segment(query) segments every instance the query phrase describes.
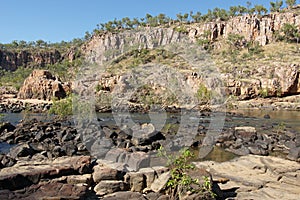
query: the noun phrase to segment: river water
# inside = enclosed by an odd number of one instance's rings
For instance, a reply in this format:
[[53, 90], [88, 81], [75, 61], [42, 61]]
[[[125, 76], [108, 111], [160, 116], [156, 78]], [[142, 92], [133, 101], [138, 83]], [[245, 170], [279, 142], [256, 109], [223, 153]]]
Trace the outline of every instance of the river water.
[[[296, 131], [300, 134], [300, 112], [296, 111], [279, 111], [267, 110], [250, 109], [246, 110], [235, 110], [230, 112], [241, 114], [239, 115], [233, 115], [227, 114], [224, 126], [227, 128], [239, 126], [251, 126], [255, 127], [259, 131], [270, 131], [265, 127], [270, 127], [283, 126], [286, 128]], [[28, 113], [4, 113], [3, 121], [8, 121], [15, 125], [21, 120], [25, 118], [30, 119], [35, 118], [42, 121], [48, 121], [52, 117], [46, 114]], [[236, 156], [231, 153], [227, 152], [217, 147], [204, 159], [214, 160], [220, 162], [224, 161], [229, 160]], [[98, 113], [98, 119], [100, 124], [107, 125], [114, 125], [115, 121], [113, 115], [110, 113]], [[130, 114], [132, 120], [137, 123], [147, 123], [151, 122], [149, 115], [140, 113]], [[161, 123], [169, 123], [176, 120], [180, 119], [180, 113], [168, 113], [166, 122], [162, 121]], [[208, 127], [210, 122], [210, 118], [205, 116], [201, 118], [201, 125], [207, 127]], [[6, 144], [0, 143], [0, 152], [7, 152], [9, 147], [10, 146]], [[266, 117], [267, 114], [270, 117]]]

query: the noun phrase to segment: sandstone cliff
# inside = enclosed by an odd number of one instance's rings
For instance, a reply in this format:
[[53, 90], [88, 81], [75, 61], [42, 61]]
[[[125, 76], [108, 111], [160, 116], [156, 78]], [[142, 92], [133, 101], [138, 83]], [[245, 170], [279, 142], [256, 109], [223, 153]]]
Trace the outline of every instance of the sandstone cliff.
[[[225, 72], [223, 71], [221, 76], [227, 89], [227, 95], [232, 95], [237, 96], [241, 99], [249, 99], [259, 97], [266, 97], [295, 95], [300, 93], [299, 67], [299, 63], [295, 62], [286, 63], [282, 62], [274, 64], [270, 63], [262, 65], [256, 65], [250, 66], [247, 73], [241, 73], [229, 71]], [[248, 15], [231, 18], [227, 21], [216, 21], [207, 23], [191, 24], [184, 24], [188, 37], [195, 42], [197, 38], [201, 38], [205, 32], [211, 32], [209, 38], [218, 45], [218, 41], [227, 38], [230, 33], [238, 34], [244, 37], [246, 41], [256, 41], [263, 46], [275, 42], [275, 33], [279, 31], [285, 23], [293, 24], [300, 28], [300, 15], [296, 12], [287, 12], [283, 13], [274, 13], [262, 16], [254, 15]], [[183, 41], [185, 33], [180, 33], [174, 30], [174, 27], [166, 28], [151, 28], [141, 31], [140, 29], [118, 33], [119, 34], [108, 33], [100, 35], [94, 35], [91, 41], [83, 47], [86, 54], [91, 55], [90, 61], [95, 61], [101, 65], [106, 61], [119, 56], [130, 46], [137, 49], [144, 48], [152, 49], [158, 46], [167, 45], [175, 41]], [[114, 82], [115, 85], [117, 80], [122, 80], [111, 74], [112, 80], [105, 80], [105, 84], [102, 79], [98, 84], [110, 91], [111, 87], [106, 83]], [[196, 77], [197, 81], [193, 81], [194, 85], [200, 83], [203, 77]], [[193, 71], [188, 71], [187, 77], [192, 76]], [[192, 88], [197, 88], [197, 86], [191, 85]]]
[[208, 23], [200, 24], [193, 24], [188, 26], [188, 33], [191, 38], [195, 38], [200, 37], [206, 32], [210, 32], [210, 38], [213, 42], [219, 39], [227, 38], [229, 34], [238, 34], [244, 37], [246, 41], [257, 41], [261, 45], [265, 45], [269, 43], [274, 41], [274, 33], [280, 30], [285, 23], [296, 25], [298, 27], [300, 27], [300, 16], [298, 13], [288, 12], [283, 13], [274, 13], [262, 16], [254, 15], [246, 15], [232, 18], [227, 21], [217, 21]]
[[46, 51], [32, 52], [28, 50], [23, 50], [19, 52], [0, 50], [0, 65], [3, 69], [11, 71], [17, 70], [16, 69], [21, 66], [27, 67], [30, 66], [34, 66], [43, 67], [48, 64], [54, 64], [62, 60], [62, 56], [60, 52], [57, 50]]

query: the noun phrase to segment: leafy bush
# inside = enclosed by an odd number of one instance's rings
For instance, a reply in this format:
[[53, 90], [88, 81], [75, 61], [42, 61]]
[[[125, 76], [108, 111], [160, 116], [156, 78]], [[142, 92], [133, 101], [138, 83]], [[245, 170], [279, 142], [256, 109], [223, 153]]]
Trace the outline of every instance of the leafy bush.
[[204, 84], [200, 84], [198, 89], [197, 92], [197, 97], [200, 102], [204, 104], [209, 102], [209, 99], [210, 101], [212, 95], [211, 90], [210, 92]]
[[211, 39], [211, 31], [207, 30], [208, 31], [204, 31], [204, 33], [199, 36], [201, 37], [197, 38], [197, 43], [203, 47], [204, 49], [209, 51], [213, 49], [213, 41]]
[[51, 107], [48, 112], [50, 114], [54, 114], [59, 116], [59, 118], [64, 118], [73, 114], [72, 105], [72, 95], [71, 95], [67, 97], [67, 98], [59, 100], [55, 99], [53, 99], [53, 103]]
[[177, 27], [176, 26], [175, 31], [176, 31], [180, 33], [188, 34], [188, 31], [186, 27], [182, 25]]
[[265, 89], [261, 89], [259, 92], [259, 95], [264, 98], [268, 97], [269, 95], [269, 89], [267, 88], [263, 88]]
[[292, 24], [286, 23], [285, 23], [280, 30], [275, 31], [274, 33], [274, 37], [276, 41], [294, 42], [297, 42], [298, 44], [300, 37], [300, 32], [297, 26]]
[[75, 78], [77, 72], [82, 63], [82, 60], [80, 59], [75, 59], [75, 60], [71, 62], [67, 60], [62, 61], [62, 62], [49, 65], [46, 66], [45, 69], [49, 70], [51, 73], [56, 75], [64, 82], [72, 80], [74, 78]]
[[0, 124], [3, 122], [4, 114], [0, 113]]
[[248, 52], [251, 56], [259, 54], [263, 52], [263, 49], [261, 45], [260, 46], [258, 42], [251, 42], [247, 44]]
[[233, 50], [237, 49], [240, 50], [243, 46], [244, 48], [244, 37], [238, 34], [229, 33], [227, 38], [226, 40], [227, 44], [231, 47], [229, 48]]
[[158, 151], [158, 156], [163, 157], [167, 159], [167, 166], [169, 167], [171, 176], [167, 183], [167, 188], [169, 188], [171, 192], [171, 199], [182, 199], [182, 196], [189, 193], [191, 194], [196, 193], [200, 193], [209, 192], [210, 196], [214, 197], [216, 195], [212, 191], [211, 184], [208, 176], [203, 176], [204, 184], [200, 184], [200, 180], [196, 178], [192, 178], [189, 174], [189, 171], [195, 169], [195, 165], [190, 162], [193, 157], [194, 159], [194, 154], [188, 149], [181, 149], [179, 156], [168, 155], [164, 148], [163, 149], [162, 145]]

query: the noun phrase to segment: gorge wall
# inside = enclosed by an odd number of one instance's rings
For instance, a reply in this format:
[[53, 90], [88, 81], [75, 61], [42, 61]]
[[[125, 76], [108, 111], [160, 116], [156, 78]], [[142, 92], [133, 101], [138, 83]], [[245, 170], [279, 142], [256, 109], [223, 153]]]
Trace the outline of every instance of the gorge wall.
[[[212, 22], [185, 24], [189, 37], [193, 39], [200, 37], [202, 37], [205, 32], [209, 32], [210, 34], [209, 38], [213, 41], [227, 37], [230, 33], [237, 34], [244, 36], [245, 40], [250, 41], [258, 41], [261, 45], [265, 45], [273, 41], [274, 41], [274, 32], [280, 30], [285, 23], [293, 24], [300, 28], [300, 15], [292, 10], [290, 12], [278, 13], [274, 13], [262, 16], [254, 15], [246, 15], [232, 18], [226, 21], [217, 20]], [[48, 64], [54, 64], [65, 58], [70, 59], [72, 52], [69, 52], [65, 55], [57, 50], [40, 50], [36, 51], [24, 50], [17, 51], [7, 50], [0, 50], [0, 65], [3, 69], [10, 70], [15, 70], [20, 66], [37, 66], [42, 67]], [[103, 36], [95, 35], [89, 43], [84, 45], [83, 49], [89, 50], [95, 41], [99, 41], [103, 40], [103, 48], [105, 49], [111, 45], [114, 45], [113, 40], [114, 34], [107, 33]], [[122, 45], [122, 41], [116, 41], [115, 46]], [[167, 39], [167, 35], [161, 39]], [[298, 7], [293, 8], [298, 10]]]
[[60, 61], [63, 57], [59, 51], [58, 50], [44, 51], [32, 52], [28, 50], [24, 50], [17, 52], [18, 51], [0, 50], [0, 65], [3, 69], [11, 71], [15, 71], [18, 67], [22, 66], [26, 67], [30, 66], [34, 66], [43, 67], [48, 64], [54, 64]]
[[274, 41], [274, 33], [280, 30], [284, 24], [288, 23], [289, 24], [296, 25], [299, 29], [300, 25], [300, 15], [295, 12], [286, 12], [284, 13], [273, 13], [262, 16], [256, 15], [246, 15], [232, 18], [227, 21], [217, 21], [201, 24], [193, 24], [188, 26], [188, 33], [191, 38], [195, 38], [200, 37], [206, 32], [210, 32], [210, 39], [213, 41], [224, 38], [227, 38], [229, 34], [237, 34], [242, 36], [248, 41], [257, 41], [261, 45], [265, 45]]
[[[286, 22], [300, 28], [300, 15], [295, 12], [286, 12], [282, 13], [274, 13], [262, 16], [254, 15], [246, 15], [232, 18], [227, 21], [223, 21], [217, 20], [213, 22], [205, 23], [184, 24], [183, 26], [187, 29], [187, 35], [193, 42], [207, 32], [211, 34], [209, 37], [212, 41], [216, 41], [226, 39], [229, 34], [237, 34], [244, 37], [246, 41], [256, 41], [263, 46], [275, 41], [275, 32], [281, 31], [280, 30]], [[241, 99], [249, 99], [261, 96], [265, 97], [272, 96], [284, 96], [300, 94], [299, 63], [286, 63], [285, 65], [279, 66], [261, 66], [255, 69], [251, 73], [252, 75], [245, 80], [235, 77], [231, 74], [221, 74], [225, 83], [227, 94], [237, 96]], [[91, 41], [85, 44], [83, 49], [86, 54], [93, 55], [89, 59], [102, 63], [113, 57], [119, 56], [128, 46], [138, 44], [143, 47], [151, 49], [160, 46], [169, 44], [173, 41], [183, 41], [185, 33], [179, 33], [172, 28], [163, 28], [159, 27], [155, 28], [147, 27], [143, 31], [137, 30], [127, 31], [115, 34], [113, 33], [107, 33], [100, 35], [94, 35]], [[271, 71], [275, 76], [269, 76]], [[194, 81], [196, 84], [200, 81]], [[137, 46], [135, 48], [141, 48]]]

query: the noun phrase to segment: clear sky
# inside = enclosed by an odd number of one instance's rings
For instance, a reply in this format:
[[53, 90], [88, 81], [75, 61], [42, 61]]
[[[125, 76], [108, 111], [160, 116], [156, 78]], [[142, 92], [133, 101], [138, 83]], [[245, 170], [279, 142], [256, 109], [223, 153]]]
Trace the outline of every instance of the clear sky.
[[[131, 18], [136, 17], [140, 18], [145, 16], [146, 12], [152, 15], [163, 13], [175, 19], [176, 13], [186, 13], [200, 11], [203, 15], [208, 9], [212, 9], [216, 7], [228, 9], [231, 5], [241, 5], [246, 6], [247, 1], [239, 0], [0, 0], [0, 43], [9, 43], [14, 40], [34, 41], [41, 39], [47, 42], [52, 42], [69, 41], [75, 38], [79, 38], [83, 37], [86, 31], [90, 32], [95, 28], [97, 24], [106, 22], [115, 18], [120, 19], [127, 16]], [[248, 0], [253, 4], [262, 4], [269, 9], [269, 4], [270, 0]]]

